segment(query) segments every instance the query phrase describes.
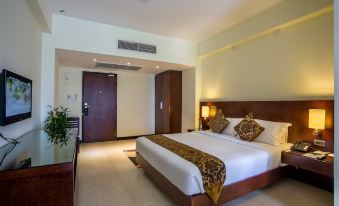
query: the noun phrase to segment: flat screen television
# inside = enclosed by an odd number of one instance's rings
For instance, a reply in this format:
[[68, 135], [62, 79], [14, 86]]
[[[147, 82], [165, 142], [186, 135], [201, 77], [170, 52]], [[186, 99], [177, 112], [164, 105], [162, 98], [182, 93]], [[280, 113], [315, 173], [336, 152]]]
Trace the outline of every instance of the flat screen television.
[[19, 75], [4, 69], [2, 69], [0, 75], [0, 102], [1, 100], [0, 109], [0, 125], [2, 126], [10, 124], [26, 119], [31, 118], [32, 108], [32, 80]]

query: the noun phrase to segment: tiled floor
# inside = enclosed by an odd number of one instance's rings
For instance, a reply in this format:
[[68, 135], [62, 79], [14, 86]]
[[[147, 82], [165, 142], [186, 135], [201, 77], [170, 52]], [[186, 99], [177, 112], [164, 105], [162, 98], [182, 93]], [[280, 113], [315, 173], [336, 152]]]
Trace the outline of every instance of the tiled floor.
[[[82, 144], [78, 162], [77, 190], [76, 205], [81, 206], [163, 206], [176, 205], [172, 201], [155, 186], [144, 174], [142, 169], [138, 169], [132, 164], [122, 150], [135, 148], [135, 140], [127, 140], [121, 141], [86, 144]], [[262, 190], [256, 191], [223, 205], [224, 206], [251, 206], [255, 205], [266, 206], [278, 206], [282, 205], [301, 206], [305, 205], [310, 206], [320, 206], [333, 205], [333, 194], [302, 183], [290, 179], [284, 181], [273, 185]]]

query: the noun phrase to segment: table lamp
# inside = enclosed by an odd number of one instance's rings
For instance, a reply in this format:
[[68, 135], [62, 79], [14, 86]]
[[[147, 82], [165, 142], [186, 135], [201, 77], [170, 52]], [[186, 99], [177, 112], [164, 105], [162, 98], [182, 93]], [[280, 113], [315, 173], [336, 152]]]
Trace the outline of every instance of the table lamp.
[[209, 116], [209, 106], [202, 106], [201, 114], [203, 114], [201, 116], [205, 119], [207, 119]]
[[314, 129], [313, 133], [314, 139], [321, 138], [321, 130], [325, 129], [325, 116], [326, 110], [320, 109], [309, 109], [309, 120], [308, 127]]

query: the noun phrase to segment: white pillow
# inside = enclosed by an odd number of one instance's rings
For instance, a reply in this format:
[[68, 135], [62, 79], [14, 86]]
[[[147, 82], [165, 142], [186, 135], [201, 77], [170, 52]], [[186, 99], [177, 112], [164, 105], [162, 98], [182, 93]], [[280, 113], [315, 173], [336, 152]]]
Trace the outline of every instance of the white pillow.
[[[227, 118], [229, 117], [225, 118], [230, 122], [228, 126], [223, 130], [222, 134], [223, 134], [235, 137], [236, 132], [234, 128], [236, 125], [240, 123], [243, 118]], [[239, 138], [238, 136], [237, 138]]]
[[259, 142], [269, 144], [275, 146], [279, 146], [287, 142], [288, 134], [288, 127], [292, 126], [292, 123], [275, 122], [256, 119], [254, 120], [266, 129], [256, 138], [252, 141]]
[[281, 130], [283, 137], [281, 144], [284, 144], [288, 142], [288, 127], [286, 127]]

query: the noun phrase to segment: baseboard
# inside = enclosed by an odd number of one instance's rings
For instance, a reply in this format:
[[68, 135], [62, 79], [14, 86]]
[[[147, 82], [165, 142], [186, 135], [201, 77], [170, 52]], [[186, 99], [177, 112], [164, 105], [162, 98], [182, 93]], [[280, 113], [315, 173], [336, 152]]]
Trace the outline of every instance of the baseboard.
[[117, 136], [117, 140], [126, 140], [135, 139], [139, 137], [144, 136], [155, 135], [153, 134], [145, 134], [147, 135], [142, 135], [132, 136], [118, 137]]
[[[142, 135], [132, 136], [118, 137], [117, 137], [116, 141], [119, 140], [128, 140], [135, 139], [142, 136], [146, 136], [155, 135], [153, 134], [145, 134], [147, 135]], [[79, 139], [79, 144], [84, 143], [82, 139], [80, 141]]]

